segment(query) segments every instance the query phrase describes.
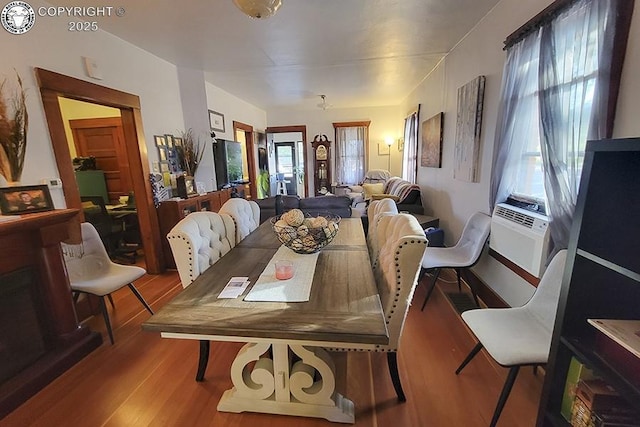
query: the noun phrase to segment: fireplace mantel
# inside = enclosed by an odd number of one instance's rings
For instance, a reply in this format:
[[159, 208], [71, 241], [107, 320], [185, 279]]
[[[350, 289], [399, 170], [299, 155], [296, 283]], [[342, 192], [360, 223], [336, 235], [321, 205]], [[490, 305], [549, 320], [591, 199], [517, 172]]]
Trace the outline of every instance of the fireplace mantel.
[[[22, 270], [31, 270], [30, 292], [33, 302], [30, 308], [39, 325], [42, 335], [36, 339], [42, 340], [45, 353], [18, 373], [0, 384], [0, 419], [97, 347], [102, 343], [101, 336], [78, 323], [62, 253], [60, 243], [68, 238], [72, 226], [77, 225], [78, 209], [62, 209], [48, 212], [26, 214], [15, 220], [0, 222], [0, 276]], [[5, 335], [21, 333], [20, 325], [12, 325], [0, 324], [0, 332], [5, 331]]]

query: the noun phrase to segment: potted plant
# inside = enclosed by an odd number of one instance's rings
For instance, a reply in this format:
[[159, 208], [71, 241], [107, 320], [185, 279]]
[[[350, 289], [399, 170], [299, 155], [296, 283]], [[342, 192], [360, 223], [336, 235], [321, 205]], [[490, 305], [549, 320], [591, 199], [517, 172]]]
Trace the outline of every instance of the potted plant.
[[5, 100], [4, 92], [7, 81], [6, 78], [0, 85], [0, 176], [4, 176], [9, 182], [16, 182], [20, 181], [23, 169], [26, 150], [28, 125], [28, 115], [26, 107], [26, 99], [25, 92], [20, 76], [16, 73], [19, 90], [9, 96], [8, 100]]

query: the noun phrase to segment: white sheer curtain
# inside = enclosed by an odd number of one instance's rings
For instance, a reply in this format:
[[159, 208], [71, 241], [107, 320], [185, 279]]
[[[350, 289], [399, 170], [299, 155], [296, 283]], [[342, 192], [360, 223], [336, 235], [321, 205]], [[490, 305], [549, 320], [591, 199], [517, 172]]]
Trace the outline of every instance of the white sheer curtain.
[[418, 110], [409, 115], [405, 120], [404, 133], [404, 145], [402, 169], [402, 178], [411, 183], [416, 183], [417, 173], [418, 134], [418, 127], [419, 107]]
[[336, 148], [335, 179], [338, 184], [356, 184], [363, 181], [365, 173], [365, 144], [368, 139], [367, 134], [368, 130], [366, 126], [359, 126], [355, 127], [336, 127]]
[[614, 57], [617, 17], [626, 0], [580, 0], [560, 12], [508, 49], [503, 75], [502, 96], [497, 126], [491, 189], [491, 206], [506, 199], [511, 194], [520, 193], [536, 198], [547, 199], [547, 213], [551, 218], [551, 234], [556, 250], [567, 247], [579, 184], [587, 139], [601, 139], [609, 136], [613, 117], [610, 110], [612, 93], [618, 93], [611, 85], [613, 70], [618, 59], [621, 70], [621, 58]]

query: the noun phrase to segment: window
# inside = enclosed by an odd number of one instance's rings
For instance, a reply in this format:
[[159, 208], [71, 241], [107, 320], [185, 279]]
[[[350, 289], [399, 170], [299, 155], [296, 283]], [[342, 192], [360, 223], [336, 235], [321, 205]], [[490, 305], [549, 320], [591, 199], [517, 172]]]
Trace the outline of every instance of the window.
[[363, 181], [366, 170], [366, 161], [368, 150], [368, 129], [370, 122], [356, 122], [334, 123], [336, 147], [335, 162], [335, 181], [339, 184], [356, 184]]
[[587, 140], [609, 138], [612, 133], [619, 82], [634, 1], [620, 0], [589, 0], [555, 2], [535, 18], [509, 37], [506, 42], [507, 56], [503, 74], [501, 101], [496, 132], [496, 147], [491, 184], [491, 205], [506, 200], [510, 195], [540, 203], [551, 217], [551, 234], [556, 248], [566, 248], [577, 196]]
[[416, 183], [417, 173], [418, 134], [418, 127], [420, 106], [419, 104], [417, 110], [412, 113], [405, 119], [404, 134], [404, 143], [402, 169], [402, 178], [411, 183]]

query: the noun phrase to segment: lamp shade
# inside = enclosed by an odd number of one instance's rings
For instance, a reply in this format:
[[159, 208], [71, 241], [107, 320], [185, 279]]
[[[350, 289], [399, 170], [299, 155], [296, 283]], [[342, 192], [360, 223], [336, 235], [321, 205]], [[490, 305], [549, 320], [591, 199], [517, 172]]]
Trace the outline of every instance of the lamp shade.
[[235, 5], [243, 12], [253, 18], [260, 19], [267, 18], [275, 14], [278, 9], [281, 5], [281, 0], [233, 0]]

